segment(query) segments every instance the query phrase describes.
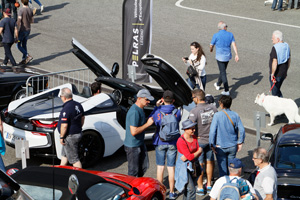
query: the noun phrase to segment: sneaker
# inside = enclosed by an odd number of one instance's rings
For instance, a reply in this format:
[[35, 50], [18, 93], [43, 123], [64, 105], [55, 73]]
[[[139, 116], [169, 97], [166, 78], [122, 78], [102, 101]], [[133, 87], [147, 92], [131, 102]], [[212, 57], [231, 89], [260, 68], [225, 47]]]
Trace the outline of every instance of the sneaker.
[[1, 66], [2, 67], [6, 67], [7, 65], [8, 64], [1, 63], [0, 67]]
[[224, 95], [229, 96], [230, 95], [229, 91], [225, 92], [227, 91], [222, 91], [221, 94]]
[[209, 194], [211, 191], [212, 187], [211, 186], [207, 186], [206, 189], [207, 193]]
[[204, 196], [205, 194], [203, 187], [202, 189], [197, 188], [196, 190], [196, 194], [200, 196]]
[[35, 15], [36, 15], [37, 8], [34, 7], [32, 10], [34, 16]]
[[216, 90], [220, 90], [220, 86], [217, 85], [217, 83], [214, 83], [214, 85], [216, 89]]
[[169, 199], [176, 199], [178, 196], [178, 194], [174, 192], [173, 193], [169, 193]]
[[27, 64], [34, 58], [28, 54], [28, 55], [25, 61], [25, 64]]
[[43, 4], [40, 8], [40, 13], [42, 13], [44, 9], [44, 8]]

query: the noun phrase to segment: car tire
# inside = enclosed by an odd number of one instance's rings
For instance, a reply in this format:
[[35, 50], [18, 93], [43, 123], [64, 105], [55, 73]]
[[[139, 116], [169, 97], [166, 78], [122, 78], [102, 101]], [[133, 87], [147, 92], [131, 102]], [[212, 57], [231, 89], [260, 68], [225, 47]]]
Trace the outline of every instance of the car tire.
[[79, 153], [79, 157], [83, 167], [86, 168], [91, 166], [95, 164], [103, 157], [104, 147], [104, 142], [100, 134], [94, 131], [84, 131], [83, 134], [78, 147], [79, 147], [78, 151]]
[[18, 90], [13, 96], [12, 100], [22, 99], [22, 98], [26, 97], [26, 89], [24, 88], [22, 88]]
[[161, 194], [157, 192], [152, 196], [151, 200], [163, 200], [163, 198]]

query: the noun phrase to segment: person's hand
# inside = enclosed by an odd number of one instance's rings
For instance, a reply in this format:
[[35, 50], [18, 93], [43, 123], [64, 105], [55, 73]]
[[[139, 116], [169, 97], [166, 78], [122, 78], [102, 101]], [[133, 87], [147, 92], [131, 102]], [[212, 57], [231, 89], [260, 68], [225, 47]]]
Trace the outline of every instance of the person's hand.
[[148, 118], [147, 123], [148, 128], [150, 126], [154, 123], [153, 117], [149, 117], [151, 118]]
[[18, 43], [18, 38], [15, 38], [14, 41], [14, 43]]
[[60, 143], [63, 145], [65, 145], [65, 143], [64, 139], [60, 139]]
[[159, 99], [156, 103], [156, 106], [159, 107], [160, 106], [164, 103], [163, 99]]
[[273, 73], [272, 75], [271, 73], [271, 81], [274, 83], [276, 83], [276, 78]]
[[216, 155], [217, 153], [214, 147], [211, 147], [212, 150]]
[[184, 163], [187, 159], [183, 154], [180, 158]]
[[182, 56], [182, 61], [185, 63], [188, 61], [183, 57]]
[[239, 60], [239, 56], [237, 55], [235, 55], [235, 61], [238, 62]]
[[237, 144], [237, 152], [241, 151], [242, 149], [242, 142], [241, 144]]

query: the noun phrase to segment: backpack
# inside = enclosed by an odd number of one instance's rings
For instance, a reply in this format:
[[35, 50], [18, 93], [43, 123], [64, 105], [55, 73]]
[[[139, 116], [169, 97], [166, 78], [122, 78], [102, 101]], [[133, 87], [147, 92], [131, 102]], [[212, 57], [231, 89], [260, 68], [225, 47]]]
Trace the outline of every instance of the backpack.
[[[231, 181], [229, 177], [230, 176], [225, 176], [226, 180], [226, 181], [221, 188], [217, 199], [220, 200], [235, 200], [248, 199], [252, 199], [254, 198], [251, 193], [248, 185], [245, 179], [239, 178], [241, 179], [235, 178], [234, 177]], [[236, 183], [231, 182], [236, 179], [237, 180]]]
[[174, 140], [178, 138], [180, 134], [179, 127], [179, 123], [175, 115], [176, 114], [178, 110], [176, 109], [174, 109], [171, 113], [167, 115], [161, 111], [160, 112], [162, 116], [160, 128], [159, 132], [159, 136], [161, 140], [165, 142]]

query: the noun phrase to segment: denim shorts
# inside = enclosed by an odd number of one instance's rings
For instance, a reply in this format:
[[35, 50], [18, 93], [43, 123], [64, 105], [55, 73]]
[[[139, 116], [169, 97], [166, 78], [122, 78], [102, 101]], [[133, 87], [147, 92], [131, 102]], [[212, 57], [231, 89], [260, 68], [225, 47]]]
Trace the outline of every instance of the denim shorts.
[[156, 164], [162, 166], [166, 165], [165, 164], [165, 160], [167, 156], [167, 166], [170, 167], [174, 167], [175, 165], [177, 153], [177, 150], [176, 145], [159, 145], [155, 147], [156, 153]]
[[73, 164], [79, 161], [80, 160], [78, 154], [78, 144], [82, 136], [81, 132], [80, 134], [73, 134], [69, 135], [64, 139], [65, 145], [63, 145], [62, 150], [62, 156], [67, 157], [68, 160], [70, 164]]
[[214, 155], [212, 150], [210, 146], [208, 145], [210, 144], [205, 144], [199, 143], [199, 147], [201, 147], [203, 151], [199, 157], [199, 161], [201, 164], [204, 163], [204, 162], [205, 157], [207, 161], [214, 161]]

